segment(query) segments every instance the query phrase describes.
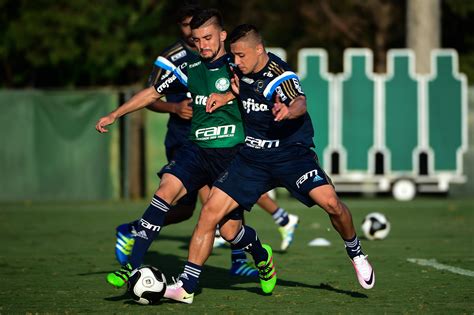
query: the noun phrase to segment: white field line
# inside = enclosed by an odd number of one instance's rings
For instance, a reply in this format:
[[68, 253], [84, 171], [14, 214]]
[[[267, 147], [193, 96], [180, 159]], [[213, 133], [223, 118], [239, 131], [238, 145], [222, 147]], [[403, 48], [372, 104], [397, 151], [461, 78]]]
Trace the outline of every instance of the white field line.
[[474, 271], [464, 269], [439, 263], [434, 259], [423, 259], [411, 258], [407, 258], [407, 261], [413, 263], [423, 266], [427, 266], [432, 267], [439, 270], [446, 270], [450, 272], [466, 276], [474, 277]]

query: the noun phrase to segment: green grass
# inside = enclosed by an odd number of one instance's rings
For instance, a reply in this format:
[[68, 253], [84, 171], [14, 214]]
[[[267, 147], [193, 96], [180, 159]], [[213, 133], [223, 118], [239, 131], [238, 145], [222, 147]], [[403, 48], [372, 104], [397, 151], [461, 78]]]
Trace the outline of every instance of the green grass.
[[[260, 238], [274, 247], [279, 281], [272, 296], [263, 296], [256, 281], [228, 276], [229, 249], [216, 249], [205, 266], [200, 283], [201, 288], [192, 305], [178, 304], [166, 301], [156, 306], [144, 306], [133, 303], [122, 291], [109, 287], [105, 281], [105, 274], [117, 268], [113, 253], [115, 226], [141, 215], [147, 202], [125, 203], [66, 203], [0, 204], [0, 226], [2, 246], [0, 253], [0, 314], [21, 313], [111, 313], [123, 314], [178, 313], [212, 313], [239, 314], [263, 312], [268, 313], [459, 313], [474, 313], [474, 278], [408, 263], [407, 258], [436, 259], [441, 263], [474, 271], [474, 245], [473, 241], [474, 211], [474, 199], [418, 199], [412, 202], [400, 203], [387, 199], [344, 199], [351, 209], [357, 228], [367, 212], [378, 211], [385, 213], [392, 222], [392, 231], [385, 241], [363, 241], [363, 247], [376, 271], [376, 284], [373, 290], [364, 290], [358, 284], [352, 267], [337, 233], [333, 230], [325, 213], [318, 208], [308, 209], [294, 200], [279, 198], [281, 205], [300, 216], [301, 220], [294, 243], [288, 253], [279, 253], [279, 235], [275, 225], [267, 214], [257, 208], [247, 217], [247, 223], [258, 230]], [[187, 244], [197, 218], [196, 214], [190, 221], [163, 229], [160, 241], [153, 243], [145, 262], [157, 266], [169, 277], [180, 272], [187, 255]], [[308, 247], [308, 242], [317, 237], [327, 238], [333, 244], [329, 247]]]

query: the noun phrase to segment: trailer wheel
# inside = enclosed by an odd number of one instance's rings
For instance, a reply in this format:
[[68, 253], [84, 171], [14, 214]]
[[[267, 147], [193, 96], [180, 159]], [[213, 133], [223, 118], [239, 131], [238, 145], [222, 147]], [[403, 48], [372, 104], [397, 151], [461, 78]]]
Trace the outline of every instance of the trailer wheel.
[[416, 188], [415, 184], [412, 180], [406, 179], [400, 179], [395, 182], [392, 187], [392, 193], [394, 198], [399, 201], [409, 201], [413, 199], [415, 197], [416, 193]]

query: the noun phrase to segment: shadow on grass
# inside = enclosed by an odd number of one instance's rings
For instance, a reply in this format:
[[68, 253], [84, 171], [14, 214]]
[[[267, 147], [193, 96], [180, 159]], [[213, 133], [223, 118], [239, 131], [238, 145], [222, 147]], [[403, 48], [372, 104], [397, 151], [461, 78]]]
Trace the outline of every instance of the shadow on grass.
[[[254, 278], [235, 276], [230, 276], [228, 269], [222, 267], [218, 267], [210, 265], [206, 265], [200, 280], [200, 286], [204, 288], [208, 288], [226, 290], [244, 290], [262, 296], [266, 295], [261, 291], [258, 279]], [[165, 274], [168, 282], [172, 282], [172, 275], [176, 276], [181, 272], [186, 261], [184, 258], [169, 254], [159, 254], [155, 251], [149, 251], [145, 258], [145, 264], [156, 266]], [[278, 278], [277, 286], [284, 287], [299, 287], [320, 290], [325, 290], [339, 294], [343, 294], [355, 298], [368, 298], [368, 296], [362, 293], [346, 290], [336, 288], [326, 283], [321, 283], [317, 285], [310, 284]], [[253, 283], [255, 287], [246, 288], [235, 286], [239, 284], [246, 284]], [[115, 298], [119, 300], [130, 298], [126, 295]], [[114, 301], [113, 298], [105, 298], [109, 301]], [[201, 290], [199, 289], [195, 294], [199, 295]]]
[[[262, 296], [268, 295], [261, 291], [258, 278], [254, 278], [235, 276], [229, 275], [229, 270], [223, 267], [218, 267], [206, 264], [200, 280], [200, 286], [204, 288], [220, 289], [225, 290], [244, 290]], [[158, 267], [166, 276], [168, 282], [172, 282], [172, 276], [176, 276], [182, 272], [186, 259], [177, 255], [165, 254], [160, 254], [155, 251], [150, 251], [145, 255], [144, 264], [152, 265]], [[325, 283], [320, 283], [319, 285], [315, 285], [278, 278], [277, 286], [290, 287], [300, 287], [318, 290], [325, 290], [339, 294], [343, 294], [355, 298], [368, 298], [368, 296], [362, 293], [335, 288], [329, 284]], [[162, 235], [161, 240], [169, 240], [178, 242], [182, 244], [179, 248], [187, 249], [191, 237]], [[124, 300], [128, 300], [124, 303], [134, 303], [126, 292], [114, 297], [107, 297], [103, 300], [114, 302]], [[78, 274], [78, 275], [83, 276], [101, 274], [105, 274], [111, 271], [102, 271]], [[254, 283], [255, 287], [247, 288], [237, 287], [236, 284], [246, 284], [249, 283]], [[199, 295], [202, 291], [199, 287], [195, 295]], [[285, 254], [285, 252], [280, 252], [276, 251], [276, 253]], [[176, 301], [163, 301], [173, 303]], [[214, 254], [219, 254], [214, 251]]]

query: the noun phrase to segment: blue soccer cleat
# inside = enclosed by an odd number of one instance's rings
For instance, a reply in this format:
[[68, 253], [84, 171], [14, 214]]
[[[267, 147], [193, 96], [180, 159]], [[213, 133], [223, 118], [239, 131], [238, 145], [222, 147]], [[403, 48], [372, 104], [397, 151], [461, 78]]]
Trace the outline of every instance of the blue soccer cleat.
[[252, 277], [257, 278], [259, 275], [258, 270], [254, 267], [252, 263], [246, 260], [240, 260], [240, 259], [232, 263], [231, 268], [229, 272], [231, 276], [239, 276]]
[[128, 223], [120, 225], [116, 228], [116, 238], [117, 236], [115, 247], [115, 255], [117, 260], [122, 266], [127, 264], [132, 251], [133, 246], [135, 241], [134, 237], [134, 229], [132, 223]]

